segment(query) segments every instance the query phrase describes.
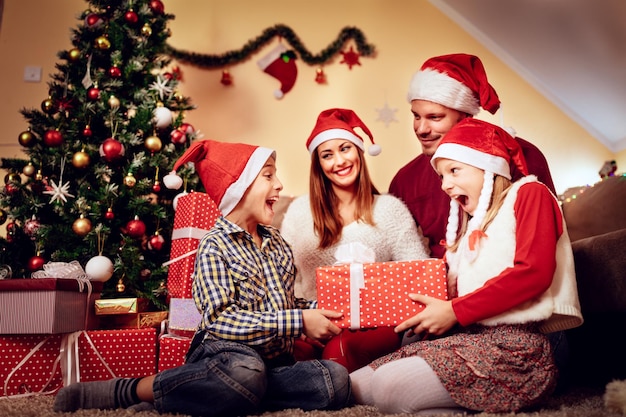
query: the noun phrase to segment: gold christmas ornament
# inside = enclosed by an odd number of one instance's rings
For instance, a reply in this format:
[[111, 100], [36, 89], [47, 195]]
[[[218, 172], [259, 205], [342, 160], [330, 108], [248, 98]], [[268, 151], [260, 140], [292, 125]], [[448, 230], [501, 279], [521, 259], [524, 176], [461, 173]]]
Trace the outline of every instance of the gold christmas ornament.
[[99, 36], [95, 41], [95, 46], [99, 49], [103, 50], [107, 50], [111, 47], [111, 43], [110, 42], [106, 36]]
[[154, 153], [160, 151], [162, 148], [162, 142], [160, 138], [158, 136], [152, 135], [145, 139], [144, 146], [145, 144], [146, 150], [147, 149]]
[[80, 58], [81, 54], [80, 50], [77, 48], [73, 48], [68, 51], [69, 60], [72, 61], [76, 61]]
[[31, 161], [23, 169], [23, 171], [22, 171], [24, 175], [31, 177], [35, 174], [35, 168]]
[[132, 172], [129, 172], [126, 176], [123, 181], [124, 185], [125, 185], [130, 188], [134, 187], [136, 185], [136, 181], [137, 181]]
[[108, 101], [109, 106], [114, 110], [118, 109], [120, 105], [120, 100], [116, 97], [113, 95], [111, 95]]
[[17, 184], [21, 183], [21, 178], [19, 174], [15, 172], [9, 172], [4, 178], [5, 184], [7, 184], [12, 183]]
[[43, 180], [43, 176], [41, 170], [42, 169], [39, 169], [36, 174], [35, 179], [37, 181], [41, 181]]
[[36, 143], [36, 139], [34, 135], [31, 131], [30, 128], [29, 130], [21, 132], [19, 136], [18, 137], [18, 141], [22, 147], [31, 147], [35, 145]]
[[123, 293], [125, 290], [125, 286], [121, 278], [118, 281], [116, 288], [119, 293]]
[[83, 150], [79, 151], [74, 154], [72, 159], [72, 163], [75, 168], [82, 169], [88, 167], [90, 164], [90, 156]]
[[147, 37], [151, 36], [152, 32], [152, 30], [151, 26], [147, 23], [146, 23], [142, 26], [141, 31], [141, 33], [142, 35]]
[[82, 213], [79, 218], [75, 220], [72, 226], [72, 230], [79, 236], [83, 237], [87, 235], [92, 229], [92, 224], [90, 220], [86, 218]]
[[49, 114], [55, 113], [56, 110], [54, 105], [54, 101], [49, 95], [48, 98], [41, 102], [41, 108], [44, 113]]

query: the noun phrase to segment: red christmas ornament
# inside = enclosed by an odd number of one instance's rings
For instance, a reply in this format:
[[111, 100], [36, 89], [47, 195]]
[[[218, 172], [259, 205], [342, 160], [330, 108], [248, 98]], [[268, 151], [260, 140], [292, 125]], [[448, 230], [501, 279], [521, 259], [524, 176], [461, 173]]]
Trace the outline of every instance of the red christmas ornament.
[[228, 86], [232, 85], [233, 81], [230, 72], [226, 69], [222, 71], [222, 76], [220, 81], [222, 85], [227, 86]]
[[136, 12], [133, 11], [135, 10], [130, 9], [125, 13], [124, 18], [127, 23], [131, 25], [133, 25], [137, 24], [138, 20], [138, 16]]
[[37, 256], [34, 256], [29, 259], [27, 267], [30, 272], [33, 272], [42, 269], [45, 263], [45, 259], [41, 256], [39, 255], [35, 255]]
[[315, 82], [319, 84], [325, 84], [326, 82], [326, 76], [322, 68], [318, 68], [316, 71], [316, 73]]
[[12, 243], [15, 235], [16, 235], [17, 231], [17, 226], [15, 222], [12, 221], [7, 224], [6, 228], [7, 232], [7, 236], [6, 239], [8, 243]]
[[61, 133], [57, 130], [53, 130], [49, 130], [44, 133], [43, 141], [46, 146], [51, 147], [56, 147], [60, 146], [63, 142], [63, 137]]
[[186, 137], [185, 133], [178, 128], [171, 131], [170, 134], [171, 142], [178, 145], [183, 144], [186, 142]]
[[87, 27], [95, 29], [95, 28], [99, 28], [104, 22], [102, 18], [99, 15], [92, 13], [85, 18], [85, 24]]
[[109, 73], [110, 77], [115, 78], [120, 78], [122, 74], [120, 68], [114, 65], [115, 66], [110, 67], [109, 69]]
[[18, 188], [12, 183], [7, 183], [5, 186], [5, 192], [9, 195], [15, 195], [18, 190]]
[[123, 156], [124, 156], [125, 152], [124, 146], [117, 140], [113, 138], [107, 138], [100, 147], [99, 152], [101, 156], [108, 162], [110, 163], [114, 162]]
[[148, 243], [148, 247], [150, 250], [159, 251], [163, 248], [165, 241], [164, 237], [159, 234], [157, 232], [149, 239]]
[[107, 212], [105, 214], [105, 219], [109, 220], [113, 220], [115, 217], [115, 215], [111, 207], [110, 206], [107, 210]]
[[350, 70], [351, 70], [353, 65], [362, 65], [359, 61], [360, 54], [359, 53], [354, 51], [353, 46], [350, 46], [349, 50], [346, 52], [341, 52], [342, 56], [343, 54], [343, 58], [340, 62], [340, 63], [344, 63], [348, 65]]
[[94, 86], [87, 91], [87, 98], [92, 101], [95, 101], [99, 99], [100, 97], [100, 90]]
[[158, 179], [152, 187], [153, 192], [158, 193], [161, 191], [161, 186]]
[[93, 133], [89, 125], [86, 125], [82, 132], [82, 135], [85, 137], [91, 137]]
[[159, 0], [151, 0], [149, 4], [150, 9], [156, 14], [163, 14], [164, 12], [164, 7], [163, 3]]
[[24, 227], [24, 233], [30, 237], [34, 237], [41, 225], [39, 221], [34, 217], [25, 222]]
[[131, 237], [136, 239], [141, 237], [145, 234], [146, 230], [146, 226], [144, 222], [139, 219], [136, 215], [135, 218], [127, 223], [126, 228], [126, 234]]

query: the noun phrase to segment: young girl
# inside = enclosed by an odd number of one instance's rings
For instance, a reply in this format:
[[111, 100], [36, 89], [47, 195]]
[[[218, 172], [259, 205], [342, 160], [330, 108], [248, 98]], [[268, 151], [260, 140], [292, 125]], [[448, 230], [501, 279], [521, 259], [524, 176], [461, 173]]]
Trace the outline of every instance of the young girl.
[[103, 381], [76, 383], [61, 389], [55, 399], [54, 410], [68, 412], [86, 408], [111, 409], [122, 408], [145, 409], [154, 408], [161, 413], [175, 413], [197, 416], [218, 416], [258, 414], [266, 410], [300, 408], [304, 410], [342, 408], [350, 403], [350, 381], [346, 369], [331, 361], [316, 360], [296, 362], [293, 356], [293, 342], [303, 334], [314, 340], [326, 340], [341, 330], [328, 319], [340, 317], [341, 313], [310, 308], [312, 303], [294, 297], [293, 288], [295, 271], [291, 249], [276, 229], [269, 226], [274, 216], [273, 205], [283, 187], [276, 174], [275, 151], [260, 146], [207, 140], [194, 143], [176, 163], [174, 169], [186, 162], [194, 162], [207, 193], [218, 205], [222, 215], [200, 242], [193, 274], [193, 298], [203, 317], [183, 365], [141, 378], [119, 378]]
[[[374, 142], [370, 130], [352, 110], [333, 108], [321, 112], [306, 144], [311, 157], [309, 194], [299, 197], [291, 203], [282, 222], [281, 231], [286, 240], [292, 245], [298, 273], [296, 280], [296, 295], [311, 300], [316, 300], [316, 267], [332, 265], [336, 262], [335, 251], [339, 245], [358, 242], [372, 249], [378, 262], [423, 259], [428, 257], [423, 237], [417, 228], [406, 206], [398, 199], [390, 195], [380, 195], [370, 177], [364, 156], [364, 142], [354, 129], [360, 128]], [[375, 330], [359, 331], [344, 331], [329, 341], [322, 353], [323, 358], [332, 359], [346, 366], [350, 371], [360, 368], [376, 358], [393, 351], [400, 346], [400, 337], [390, 328], [380, 328]], [[380, 151], [373, 145], [369, 149], [370, 153]]]
[[[451, 198], [446, 240], [451, 301], [444, 301], [421, 295], [411, 295], [412, 300], [426, 305], [423, 311], [396, 327], [398, 333], [407, 329], [426, 338], [430, 335], [447, 335], [436, 339], [413, 342], [351, 374], [356, 400], [361, 403], [374, 404], [387, 413], [431, 411], [460, 408], [496, 413], [517, 411], [540, 401], [552, 392], [556, 382], [557, 372], [546, 333], [576, 327], [582, 323], [570, 244], [561, 211], [554, 195], [533, 176], [527, 176], [511, 184], [510, 163], [523, 172], [527, 172], [519, 144], [503, 129], [482, 121], [468, 118], [455, 125], [443, 139], [432, 158], [432, 164], [442, 180], [442, 188]], [[459, 209], [463, 211], [459, 228]]]

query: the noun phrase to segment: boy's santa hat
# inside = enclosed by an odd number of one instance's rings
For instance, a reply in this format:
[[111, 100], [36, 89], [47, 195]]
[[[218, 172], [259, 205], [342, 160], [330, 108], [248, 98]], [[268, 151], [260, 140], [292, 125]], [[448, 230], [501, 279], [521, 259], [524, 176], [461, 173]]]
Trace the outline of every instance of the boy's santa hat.
[[[220, 142], [212, 140], [195, 141], [176, 162], [170, 175], [176, 178], [176, 170], [185, 163], [191, 162], [195, 164], [195, 168], [207, 193], [218, 206], [223, 216], [227, 216], [235, 207], [241, 199], [248, 188], [253, 182], [267, 161], [269, 157], [277, 157], [274, 150], [249, 144]], [[164, 182], [168, 188], [179, 188], [183, 181], [172, 181], [174, 178], [164, 178]]]
[[331, 108], [320, 113], [318, 117], [315, 125], [306, 143], [308, 151], [312, 154], [319, 145], [329, 140], [338, 139], [346, 139], [353, 143], [362, 150], [365, 151], [364, 140], [355, 132], [354, 128], [359, 127], [370, 139], [372, 144], [368, 149], [368, 153], [373, 156], [380, 154], [381, 150], [380, 146], [374, 143], [373, 135], [369, 129], [359, 117], [352, 110], [339, 108]]
[[297, 76], [297, 67], [295, 62], [296, 56], [294, 52], [288, 49], [282, 44], [279, 44], [257, 62], [258, 65], [263, 71], [279, 80], [282, 83], [280, 89], [274, 91], [274, 96], [279, 100], [294, 87]]
[[489, 84], [485, 70], [480, 59], [474, 55], [462, 54], [451, 54], [431, 58], [424, 62], [420, 70], [414, 74], [411, 80], [407, 97], [408, 101], [417, 100], [427, 100], [472, 115], [477, 115], [481, 107], [493, 114], [499, 109], [500, 101], [494, 88]]
[[[479, 230], [489, 207], [491, 200], [495, 173], [511, 180], [511, 164], [514, 164], [522, 175], [528, 175], [527, 165], [520, 145], [510, 134], [503, 129], [487, 122], [472, 118], [466, 118], [458, 123], [444, 136], [431, 159], [431, 164], [436, 170], [436, 160], [441, 159], [451, 159], [484, 170], [484, 182], [476, 209], [468, 225], [468, 232], [470, 232], [470, 251], [474, 251], [476, 243], [480, 237]], [[452, 198], [446, 234], [446, 244], [451, 245], [455, 242], [458, 230], [458, 217], [459, 203]]]

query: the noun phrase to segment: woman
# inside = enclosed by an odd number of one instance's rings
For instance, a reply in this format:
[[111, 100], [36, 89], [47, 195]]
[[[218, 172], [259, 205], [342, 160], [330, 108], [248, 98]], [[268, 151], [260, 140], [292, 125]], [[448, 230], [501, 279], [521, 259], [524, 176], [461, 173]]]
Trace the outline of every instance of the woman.
[[[424, 259], [428, 257], [423, 237], [417, 228], [406, 206], [398, 199], [390, 195], [381, 195], [371, 181], [364, 156], [364, 142], [354, 129], [358, 127], [373, 141], [372, 133], [352, 110], [333, 108], [321, 112], [306, 145], [311, 155], [309, 195], [300, 196], [291, 203], [282, 222], [281, 231], [286, 240], [292, 245], [298, 274], [296, 278], [296, 296], [316, 300], [316, 267], [332, 265], [336, 262], [335, 251], [341, 245], [358, 242], [374, 250], [376, 262]], [[374, 330], [346, 331], [331, 339], [322, 350], [322, 358], [335, 360], [351, 370], [357, 369], [374, 359], [398, 348], [400, 344], [400, 336], [394, 333], [392, 328], [379, 328]], [[379, 153], [380, 149], [376, 144], [369, 148], [370, 153]]]
[[[519, 144], [501, 128], [476, 119], [465, 119], [454, 126], [442, 140], [430, 162], [442, 179], [442, 188], [451, 198], [446, 238], [449, 290], [452, 300], [444, 301], [417, 294], [409, 295], [415, 301], [425, 304], [425, 309], [395, 328], [399, 333], [408, 330], [425, 338], [432, 334], [445, 337], [414, 342], [351, 374], [356, 402], [375, 405], [386, 413], [419, 413], [462, 408], [493, 413], [514, 412], [539, 402], [552, 392], [556, 383], [557, 370], [546, 333], [576, 327], [582, 323], [570, 243], [557, 199], [535, 176], [527, 176], [511, 183], [511, 162], [523, 173], [528, 173]], [[459, 210], [462, 210], [462, 220], [459, 224]]]

